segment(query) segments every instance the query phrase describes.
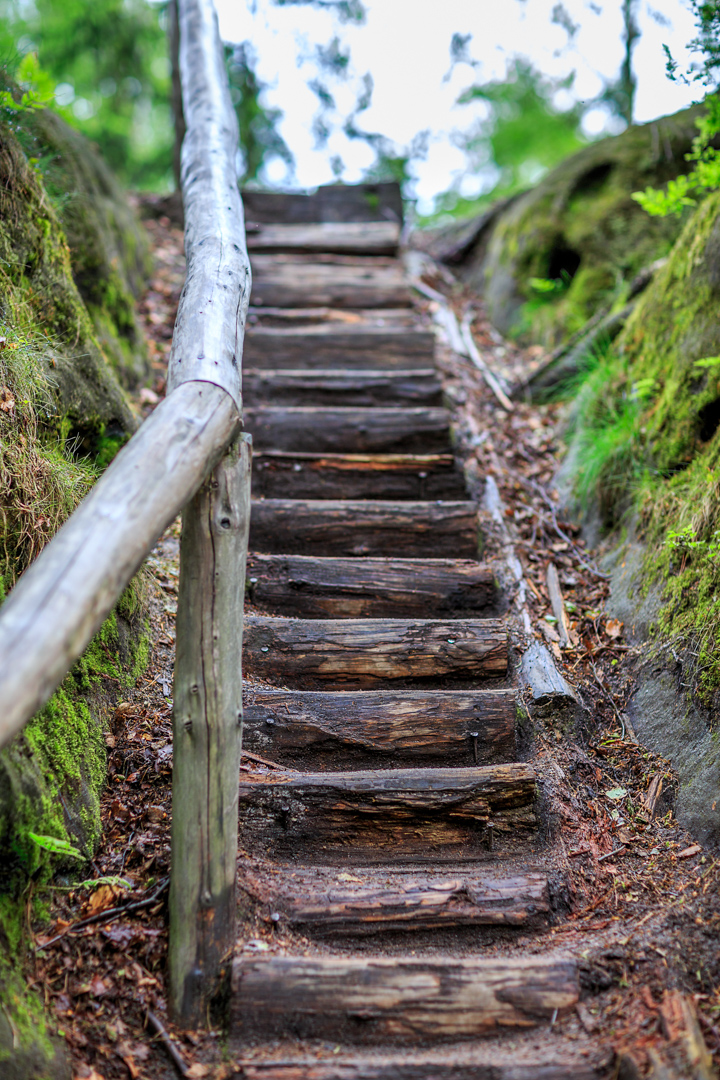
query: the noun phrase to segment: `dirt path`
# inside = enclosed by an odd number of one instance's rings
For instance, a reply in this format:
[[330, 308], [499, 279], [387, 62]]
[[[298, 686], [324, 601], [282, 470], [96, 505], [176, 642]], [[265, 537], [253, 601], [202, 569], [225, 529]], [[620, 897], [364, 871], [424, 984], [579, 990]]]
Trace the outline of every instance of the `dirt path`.
[[[633, 740], [621, 715], [633, 658], [602, 611], [606, 586], [571, 524], [561, 519], [552, 485], [556, 466], [555, 411], [521, 405], [504, 412], [475, 367], [432, 334], [433, 304], [411, 290], [401, 261], [352, 229], [355, 251], [308, 253], [276, 228], [264, 252], [261, 228], [250, 234], [256, 285], [244, 359], [245, 393], [255, 448], [245, 660], [246, 704], [241, 782], [240, 932], [215, 1033], [175, 1038], [188, 1076], [200, 1078], [488, 1077], [494, 1080], [647, 1075], [712, 1076], [700, 1053], [700, 1034], [718, 1050], [717, 868], [714, 861], [680, 832], [672, 816], [673, 773]], [[128, 886], [95, 890], [95, 908], [110, 915], [72, 935], [66, 926], [93, 912], [85, 893], [70, 893], [57, 903], [55, 927], [43, 934], [34, 977], [54, 1006], [81, 1078], [173, 1076], [167, 1055], [147, 1024], [148, 1009], [166, 1026], [164, 980], [166, 878], [169, 862], [172, 662], [178, 545], [174, 527], [153, 555], [155, 653], [146, 679], [117, 711], [109, 738], [110, 774], [96, 874], [122, 876]], [[159, 268], [143, 307], [158, 366], [156, 386], [139, 400], [149, 410], [163, 390], [162, 366], [182, 274], [179, 231], [162, 215], [152, 221]], [[584, 705], [572, 720], [524, 709], [518, 659], [533, 639], [544, 642], [579, 691]], [[511, 382], [533, 358], [500, 341], [479, 313], [471, 325], [483, 358]], [[568, 615], [568, 647], [561, 649], [545, 578], [549, 561], [556, 565]], [[508, 535], [525, 575], [530, 636], [518, 613], [517, 582], [506, 566]], [[441, 272], [426, 264], [424, 283], [446, 294], [460, 316], [469, 298]], [[480, 504], [490, 476], [502, 499], [504, 528]]]

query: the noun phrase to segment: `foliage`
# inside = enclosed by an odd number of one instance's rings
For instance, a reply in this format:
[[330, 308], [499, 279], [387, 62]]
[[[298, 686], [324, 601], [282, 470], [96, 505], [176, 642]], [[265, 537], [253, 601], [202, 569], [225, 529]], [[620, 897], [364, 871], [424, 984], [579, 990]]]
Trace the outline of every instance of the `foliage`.
[[575, 479], [575, 492], [585, 507], [598, 507], [604, 527], [614, 529], [627, 518], [646, 547], [641, 584], [643, 591], [655, 586], [662, 597], [654, 628], [661, 641], [689, 647], [688, 660], [693, 670], [683, 670], [683, 680], [703, 705], [716, 704], [720, 682], [720, 325], [717, 318], [718, 270], [720, 263], [720, 191], [709, 195], [688, 220], [665, 267], [658, 272], [611, 351], [591, 362], [580, 387], [571, 388], [574, 425], [569, 458]]
[[720, 94], [716, 93], [706, 99], [706, 112], [695, 120], [699, 133], [694, 140], [691, 152], [685, 156], [687, 161], [696, 163], [694, 168], [687, 174], [670, 181], [664, 190], [649, 187], [643, 192], [636, 192], [632, 196], [649, 215], [656, 216], [679, 215], [687, 205], [695, 205], [699, 194], [717, 189], [720, 185], [720, 152], [712, 143], [720, 132]]
[[438, 198], [430, 222], [441, 214], [470, 215], [491, 202], [536, 183], [548, 170], [580, 147], [585, 140], [579, 128], [583, 109], [578, 103], [566, 109], [556, 106], [555, 99], [559, 91], [569, 89], [572, 79], [555, 80], [545, 77], [526, 60], [516, 58], [509, 67], [506, 79], [472, 86], [463, 92], [458, 100], [459, 105], [481, 101], [487, 105], [487, 115], [467, 134], [457, 139], [467, 154], [472, 168], [479, 173], [484, 171], [492, 178], [486, 190], [475, 199], [463, 198], [456, 188]]
[[[173, 136], [169, 102], [170, 74], [163, 20], [164, 7], [144, 0], [67, 0], [36, 0], [31, 6], [19, 0], [1, 0], [0, 49], [5, 56], [20, 53], [27, 55], [36, 52], [39, 66], [32, 81], [35, 85], [41, 71], [46, 85], [53, 86], [56, 105], [62, 108], [63, 115], [99, 146], [105, 160], [119, 177], [138, 188], [168, 185]], [[21, 83], [29, 81], [21, 65], [16, 76]]]
[[634, 104], [637, 82], [632, 67], [632, 54], [640, 36], [640, 32], [635, 17], [638, 0], [622, 0], [623, 33], [624, 55], [618, 78], [608, 84], [600, 95], [599, 101], [605, 104], [629, 126], [633, 122]]
[[698, 35], [689, 44], [690, 51], [701, 55], [702, 61], [693, 63], [688, 73], [680, 73], [676, 62], [665, 45], [668, 76], [674, 80], [679, 79], [685, 82], [700, 82], [712, 90], [705, 100], [706, 112], [695, 121], [699, 131], [685, 160], [696, 163], [687, 175], [670, 182], [665, 189], [648, 188], [643, 192], [636, 192], [633, 196], [647, 213], [653, 216], [664, 216], [681, 213], [686, 206], [695, 204], [698, 195], [720, 188], [720, 150], [714, 145], [720, 132], [720, 90], [717, 85], [720, 75], [720, 0], [691, 0]]
[[[617, 136], [592, 142], [556, 166], [538, 184], [497, 213], [491, 235], [474, 266], [465, 268], [466, 280], [484, 292], [488, 313], [498, 329], [553, 348], [568, 335], [580, 330], [599, 308], [624, 307], [633, 278], [654, 261], [667, 255], [682, 228], [682, 218], [650, 219], [630, 196], [640, 180], [664, 183], [688, 168], [683, 157], [691, 147], [698, 107], [643, 125], [633, 125]], [[538, 279], [563, 280], [563, 271], [571, 278], [567, 286], [541, 295], [532, 283]]]
[[565, 388], [566, 392], [574, 396], [571, 425], [574, 458], [573, 477], [574, 493], [586, 513], [592, 504], [598, 506], [603, 524], [607, 527], [615, 527], [632, 504], [633, 497], [646, 472], [645, 449], [640, 417], [655, 389], [655, 380], [642, 379], [631, 382], [624, 360], [608, 345], [601, 345], [588, 355], [578, 382]]
[[28, 830], [28, 838], [36, 845], [40, 848], [51, 853], [83, 861], [83, 857], [82, 853], [65, 839], [40, 835]]
[[234, 46], [225, 45], [226, 61], [232, 99], [238, 119], [241, 151], [243, 159], [240, 171], [240, 184], [259, 179], [267, 162], [274, 158], [280, 158], [291, 169], [294, 160], [292, 154], [276, 128], [283, 114], [279, 109], [265, 107], [262, 98], [266, 85], [258, 79], [255, 71], [256, 61], [252, 46], [248, 41]]

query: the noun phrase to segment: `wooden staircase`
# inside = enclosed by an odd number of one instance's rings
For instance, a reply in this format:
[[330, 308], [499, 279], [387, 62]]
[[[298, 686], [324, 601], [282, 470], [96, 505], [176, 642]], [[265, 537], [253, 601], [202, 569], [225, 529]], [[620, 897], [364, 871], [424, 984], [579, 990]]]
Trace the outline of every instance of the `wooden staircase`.
[[595, 1052], [580, 1044], [555, 1046], [550, 1025], [579, 999], [576, 962], [558, 953], [520, 951], [511, 935], [546, 925], [551, 913], [550, 884], [538, 833], [537, 784], [532, 764], [516, 760], [516, 696], [508, 670], [508, 628], [495, 575], [478, 558], [478, 516], [452, 452], [452, 430], [434, 363], [434, 338], [415, 311], [399, 257], [398, 191], [390, 184], [291, 196], [253, 194], [246, 206], [254, 282], [245, 351], [246, 426], [255, 440], [248, 596], [258, 613], [245, 618], [244, 663], [251, 685], [246, 691], [243, 748], [279, 767], [241, 775], [240, 848], [254, 864], [254, 900], [276, 931], [277, 944], [264, 953], [251, 952], [241, 936], [232, 968], [229, 1038], [233, 1058], [247, 1078], [325, 1080], [431, 1078], [499, 1080], [585, 1080], [603, 1074]]

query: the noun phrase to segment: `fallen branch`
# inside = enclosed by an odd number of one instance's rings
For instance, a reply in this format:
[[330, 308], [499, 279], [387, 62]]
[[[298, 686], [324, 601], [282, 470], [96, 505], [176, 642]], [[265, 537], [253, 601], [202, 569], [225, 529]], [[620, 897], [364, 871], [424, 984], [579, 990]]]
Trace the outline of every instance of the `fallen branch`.
[[185, 1062], [166, 1029], [158, 1017], [151, 1010], [147, 1010], [147, 1019], [149, 1024], [153, 1029], [160, 1040], [176, 1068], [180, 1076], [184, 1078], [188, 1076], [188, 1068]]
[[473, 316], [468, 312], [464, 318], [461, 328], [444, 295], [416, 278], [411, 281], [412, 286], [423, 295], [439, 305], [439, 309], [436, 313], [435, 320], [445, 330], [449, 345], [453, 352], [470, 360], [481, 373], [486, 383], [501, 405], [508, 412], [514, 411], [514, 405], [502, 389], [497, 379], [483, 360], [473, 340], [469, 325]]
[[68, 934], [73, 934], [94, 924], [110, 922], [123, 915], [131, 914], [152, 905], [169, 886], [169, 876], [162, 879], [151, 895], [142, 899], [128, 904], [107, 909], [71, 925], [67, 927], [59, 934], [42, 944], [41, 948], [46, 949], [53, 945]]
[[482, 358], [475, 344], [470, 327], [473, 316], [469, 310], [463, 318], [460, 331], [463, 343], [464, 343], [469, 357], [481, 373], [486, 383], [504, 409], [509, 412], [514, 411], [514, 405], [503, 391], [494, 375]]
[[569, 624], [566, 612], [557, 569], [553, 563], [549, 563], [547, 568], [546, 583], [553, 613], [557, 622], [560, 639], [560, 648], [566, 648], [572, 644]]

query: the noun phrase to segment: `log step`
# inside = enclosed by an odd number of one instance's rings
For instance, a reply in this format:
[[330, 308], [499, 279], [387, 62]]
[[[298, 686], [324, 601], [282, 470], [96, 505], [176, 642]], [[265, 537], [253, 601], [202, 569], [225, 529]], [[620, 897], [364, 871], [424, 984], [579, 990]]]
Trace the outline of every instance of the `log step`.
[[256, 1036], [277, 1036], [292, 1032], [297, 1038], [323, 1038], [365, 1044], [381, 1040], [396, 1043], [422, 1044], [426, 1040], [458, 1040], [490, 1035], [500, 1029], [532, 1027], [578, 1002], [578, 977], [575, 962], [563, 956], [486, 959], [460, 959], [448, 956], [429, 959], [379, 956], [357, 958], [296, 955], [263, 958], [239, 957], [233, 961], [229, 1033], [231, 1041]]
[[493, 572], [472, 560], [443, 560], [359, 558], [321, 558], [291, 555], [256, 555], [248, 556], [246, 580], [251, 601], [268, 614], [309, 618], [462, 617], [484, 613], [491, 614], [498, 600], [498, 591]]
[[242, 197], [246, 220], [253, 223], [293, 223], [314, 224], [320, 222], [402, 222], [403, 214], [402, 195], [396, 181], [353, 184], [334, 184], [321, 186], [311, 194], [274, 191], [242, 190]]
[[399, 405], [422, 406], [441, 406], [443, 402], [442, 387], [433, 368], [388, 371], [320, 369], [312, 371], [289, 369], [274, 370], [254, 369], [243, 369], [243, 402], [249, 407], [311, 404], [315, 406], [382, 406]]
[[536, 786], [534, 770], [527, 764], [514, 763], [466, 768], [432, 768], [306, 773], [276, 772], [239, 781], [240, 823], [239, 845], [257, 856], [336, 862], [352, 865], [410, 862], [483, 861], [499, 850], [506, 855], [528, 838], [536, 824], [534, 809]]
[[435, 339], [431, 331], [405, 327], [350, 325], [330, 321], [322, 324], [309, 324], [299, 328], [295, 326], [254, 326], [249, 321], [244, 341], [243, 361], [248, 367], [269, 370], [291, 369], [322, 370], [335, 367], [347, 370], [391, 370], [426, 369], [433, 363]]
[[321, 687], [331, 683], [339, 688], [375, 689], [382, 684], [433, 686], [450, 682], [477, 685], [479, 678], [505, 675], [507, 669], [508, 639], [506, 624], [496, 619], [455, 621], [371, 619], [315, 620], [246, 616], [244, 620], [243, 647], [244, 666], [257, 677], [300, 688]]
[[448, 453], [452, 448], [448, 411], [443, 408], [312, 407], [269, 406], [244, 409], [244, 426], [253, 436], [253, 445], [260, 451], [271, 449], [279, 450], [339, 453], [403, 453], [425, 452]]
[[393, 255], [397, 253], [400, 235], [400, 223], [388, 221], [359, 222], [285, 223], [248, 223], [246, 228], [248, 252], [272, 253], [328, 253], [366, 255]]
[[242, 747], [286, 766], [303, 767], [310, 761], [313, 769], [380, 768], [425, 765], [467, 766], [511, 761], [515, 756], [516, 693], [512, 690], [315, 692], [280, 690], [247, 690], [244, 711]]
[[279, 925], [324, 937], [348, 936], [365, 937], [388, 932], [417, 932], [468, 927], [534, 928], [546, 923], [551, 911], [547, 875], [523, 872], [511, 877], [470, 874], [401, 874], [369, 868], [360, 874], [339, 874], [336, 867], [314, 867], [308, 870], [288, 867], [279, 875], [258, 888], [257, 878], [253, 877], [252, 890], [255, 898], [280, 916]]
[[251, 260], [252, 276], [251, 304], [260, 307], [286, 307], [290, 308], [327, 307], [352, 309], [412, 307], [413, 297], [398, 260], [384, 257], [360, 257], [337, 255], [301, 255], [281, 256], [269, 254], [254, 254]]
[[343, 500], [260, 499], [252, 501], [249, 550], [266, 553], [324, 556], [394, 556], [400, 551], [407, 557], [434, 557], [476, 558], [478, 554], [478, 528], [476, 506], [471, 502], [406, 502]]
[[570, 1044], [565, 1040], [561, 1046], [542, 1047], [519, 1045], [514, 1038], [512, 1047], [497, 1046], [469, 1047], [453, 1046], [451, 1055], [447, 1050], [418, 1051], [406, 1049], [399, 1053], [355, 1052], [351, 1055], [329, 1052], [278, 1058], [276, 1054], [263, 1058], [254, 1054], [252, 1058], [232, 1057], [244, 1080], [608, 1080], [615, 1075], [614, 1054], [610, 1049], [600, 1050], [595, 1045], [575, 1040]]
[[253, 493], [256, 498], [303, 499], [400, 500], [408, 501], [443, 500], [464, 500], [467, 496], [465, 480], [452, 455], [354, 455], [299, 453], [279, 451], [267, 451], [253, 455]]

